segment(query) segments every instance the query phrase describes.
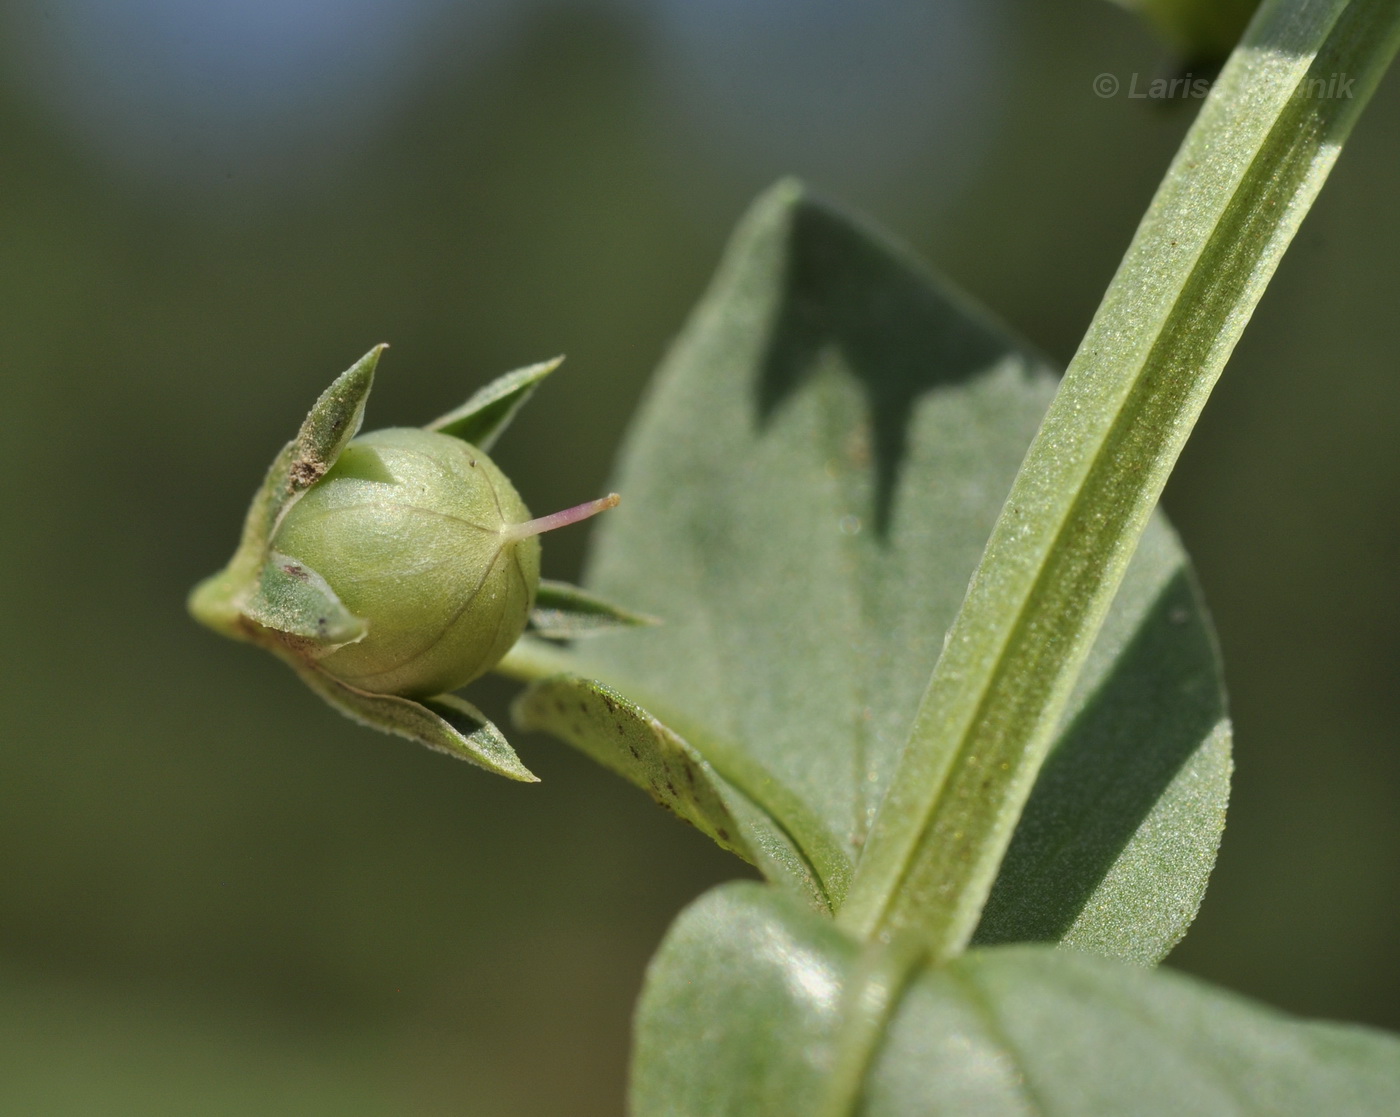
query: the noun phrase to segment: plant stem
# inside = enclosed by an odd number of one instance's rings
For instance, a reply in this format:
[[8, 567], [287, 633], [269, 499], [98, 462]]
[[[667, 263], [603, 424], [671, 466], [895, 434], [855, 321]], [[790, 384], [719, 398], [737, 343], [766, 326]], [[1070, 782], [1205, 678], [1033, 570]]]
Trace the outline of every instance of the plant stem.
[[903, 758], [838, 919], [849, 931], [882, 940], [906, 928], [922, 935], [937, 958], [962, 951], [972, 933], [1075, 680], [1162, 488], [1219, 374], [1355, 121], [1400, 43], [1400, 0], [1272, 0], [1261, 7], [1172, 163], [1073, 361], [1018, 474], [919, 708]]

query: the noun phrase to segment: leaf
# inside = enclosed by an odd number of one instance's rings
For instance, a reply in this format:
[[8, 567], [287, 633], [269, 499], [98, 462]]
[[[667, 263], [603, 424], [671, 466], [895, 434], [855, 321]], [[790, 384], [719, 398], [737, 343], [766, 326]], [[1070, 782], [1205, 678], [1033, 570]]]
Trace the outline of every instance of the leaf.
[[428, 424], [425, 428], [459, 438], [488, 453], [496, 440], [535, 391], [541, 381], [563, 362], [562, 356], [505, 374], [478, 390], [463, 405]]
[[248, 639], [247, 631], [239, 620], [243, 603], [257, 593], [275, 526], [289, 502], [323, 476], [360, 428], [379, 357], [387, 346], [380, 344], [340, 375], [319, 397], [296, 434], [272, 462], [247, 512], [238, 549], [223, 570], [196, 585], [187, 602], [191, 613], [203, 623], [232, 638]]
[[413, 740], [429, 748], [469, 762], [494, 773], [523, 782], [539, 781], [522, 763], [502, 733], [475, 706], [449, 693], [422, 700], [365, 692], [333, 678], [292, 654], [285, 655], [305, 682], [341, 713], [365, 726]]
[[940, 967], [921, 962], [918, 954], [865, 948], [779, 890], [738, 882], [712, 891], [680, 915], [650, 967], [638, 1009], [630, 1111], [637, 1117], [777, 1117], [908, 1117], [912, 1114], [990, 1117], [1180, 1117], [1184, 1114], [1229, 1114], [1235, 1117], [1315, 1117], [1319, 1114], [1386, 1117], [1400, 1111], [1400, 1038], [1362, 1028], [1299, 1021], [1177, 974], [1149, 971], [1072, 951], [1027, 946], [975, 949]]
[[[939, 658], [840, 918], [861, 939], [915, 930], [943, 956], [958, 952], [972, 937], [1019, 817], [1062, 721], [1069, 696], [1178, 455], [1258, 300], [1328, 173], [1355, 118], [1400, 44], [1400, 6], [1392, 0], [1303, 0], [1265, 5], [1224, 71], [1172, 164], [1026, 455]], [[1355, 81], [1347, 96], [1329, 95], [1338, 72]]]
[[1056, 942], [1149, 965], [1161, 960], [1184, 933], [1199, 906], [1224, 825], [1231, 771], [1230, 729], [1219, 679], [1220, 663], [1199, 591], [1171, 532], [1160, 517], [1151, 522], [1071, 701], [1061, 736], [1042, 771], [1015, 832], [974, 937], [975, 943]]
[[719, 774], [687, 741], [643, 709], [599, 682], [567, 676], [555, 676], [533, 684], [516, 699], [511, 712], [521, 729], [551, 732], [646, 792], [663, 808], [705, 833], [725, 849], [762, 868], [770, 878], [786, 880], [828, 912], [831, 905], [814, 872], [788, 836]]
[[547, 730], [577, 746], [602, 764], [649, 793], [660, 806], [701, 830], [722, 846], [749, 861], [753, 859], [719, 789], [719, 780], [710, 766], [686, 742], [640, 708], [600, 683], [561, 675], [533, 685], [518, 698], [512, 708], [513, 717], [524, 730]]
[[659, 623], [659, 619], [627, 610], [581, 588], [564, 582], [542, 579], [539, 584], [534, 607], [530, 614], [528, 631], [539, 637], [555, 640], [573, 639]]
[[293, 494], [308, 488], [331, 468], [347, 444], [359, 432], [378, 360], [386, 344], [374, 348], [334, 381], [317, 400], [290, 446], [291, 456], [288, 468], [288, 487]]
[[305, 564], [273, 551], [263, 568], [256, 593], [241, 606], [244, 616], [269, 629], [314, 640], [327, 651], [363, 637], [367, 630], [366, 622], [348, 609], [321, 575]]
[[[586, 585], [664, 619], [663, 625], [572, 648], [540, 669], [602, 679], [664, 720], [821, 863], [775, 789], [816, 817], [849, 864], [859, 856], [926, 683], [1003, 499], [1055, 388], [1052, 370], [991, 320], [878, 236], [785, 183], [763, 197], [739, 229], [711, 289], [663, 366], [628, 439], [616, 484], [627, 500], [598, 525]], [[1228, 786], [1222, 698], [1207, 622], [1195, 595], [1155, 607], [1187, 569], [1175, 537], [1163, 525], [1137, 561], [1073, 709], [1062, 747], [1085, 768], [1100, 760], [1116, 779], [1064, 806], [1046, 801], [1035, 833], [1073, 828], [1082, 837], [1062, 847], [1076, 870], [1071, 889], [1046, 897], [1047, 881], [1021, 876], [1003, 895], [1001, 928], [1016, 927], [1035, 939], [1072, 934], [1115, 950], [1117, 916], [1155, 913], [1134, 955], [1161, 956], [1190, 923], [1211, 867]], [[1164, 834], [1156, 797], [1188, 787], [1203, 809], [1183, 812], [1190, 834]], [[751, 760], [772, 782], [758, 788], [710, 752], [714, 741]], [[1168, 654], [1159, 665], [1139, 656], [1114, 669], [1145, 624]], [[823, 881], [838, 904], [844, 885]], [[1163, 619], [1185, 608], [1184, 624]], [[1153, 718], [1138, 716], [1151, 696]]]

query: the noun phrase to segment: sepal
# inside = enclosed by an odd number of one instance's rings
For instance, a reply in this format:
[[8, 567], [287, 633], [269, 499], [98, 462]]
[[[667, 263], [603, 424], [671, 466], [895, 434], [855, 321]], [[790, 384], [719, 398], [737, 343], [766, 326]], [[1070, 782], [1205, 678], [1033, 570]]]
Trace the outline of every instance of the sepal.
[[273, 551], [264, 565], [256, 590], [241, 606], [242, 615], [264, 627], [311, 640], [328, 652], [336, 648], [362, 639], [367, 631], [367, 623], [348, 609], [321, 575], [305, 564]]
[[239, 639], [250, 639], [241, 617], [242, 605], [256, 595], [264, 566], [268, 560], [273, 530], [288, 505], [332, 467], [339, 455], [360, 428], [378, 360], [386, 345], [376, 346], [341, 375], [317, 399], [295, 437], [278, 453], [253, 499], [245, 519], [239, 546], [225, 569], [196, 585], [188, 600], [189, 610], [198, 620], [222, 634]]
[[532, 395], [544, 378], [558, 368], [565, 358], [561, 356], [505, 374], [478, 390], [461, 406], [426, 425], [426, 429], [459, 438], [488, 453], [497, 439]]
[[661, 624], [658, 618], [626, 609], [579, 587], [565, 582], [541, 579], [527, 629], [533, 635], [552, 640], [568, 640], [610, 632], [621, 629]]
[[538, 782], [538, 778], [523, 765], [501, 731], [473, 705], [450, 693], [423, 700], [366, 692], [331, 677], [312, 664], [289, 657], [302, 679], [334, 708], [362, 725], [412, 740], [429, 748], [472, 763], [491, 772], [522, 782]]

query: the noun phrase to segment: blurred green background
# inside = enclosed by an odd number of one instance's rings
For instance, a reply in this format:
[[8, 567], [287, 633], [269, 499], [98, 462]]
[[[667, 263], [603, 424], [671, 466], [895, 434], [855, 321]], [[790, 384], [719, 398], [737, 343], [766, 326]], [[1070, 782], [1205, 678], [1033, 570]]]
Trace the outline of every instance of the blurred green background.
[[[13, 0], [0, 9], [0, 319], [4, 330], [0, 510], [5, 625], [0, 658], [0, 1112], [22, 1114], [604, 1115], [621, 1111], [630, 1011], [648, 956], [681, 904], [742, 868], [627, 787], [545, 738], [516, 741], [542, 785], [519, 786], [342, 721], [270, 658], [197, 629], [183, 612], [186, 588], [225, 560], [260, 472], [327, 381], [375, 342], [389, 340], [369, 425], [418, 424], [457, 403], [490, 375], [564, 351], [570, 359], [500, 445], [497, 459], [538, 510], [594, 496], [646, 376], [708, 277], [729, 228], [753, 194], [788, 171], [888, 227], [1058, 359], [1067, 360], [1196, 104], [1096, 97], [1093, 78], [1172, 75], [1175, 63], [1144, 26], [1102, 0], [927, 0], [242, 0]], [[1237, 792], [1218, 870], [1199, 922], [1173, 963], [1290, 1010], [1400, 1027], [1400, 517], [1400, 313], [1400, 84], [1392, 74], [1368, 112], [1228, 369], [1165, 500], [1196, 560], [1221, 633], [1237, 728]], [[573, 576], [586, 531], [550, 537], [545, 573]], [[511, 688], [488, 682], [473, 697], [502, 719]]]

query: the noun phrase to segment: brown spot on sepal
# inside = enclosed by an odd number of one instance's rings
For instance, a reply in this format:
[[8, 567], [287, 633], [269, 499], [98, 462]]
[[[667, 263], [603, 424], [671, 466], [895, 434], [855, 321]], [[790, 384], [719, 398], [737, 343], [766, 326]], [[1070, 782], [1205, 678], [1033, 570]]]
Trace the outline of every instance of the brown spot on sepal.
[[293, 491], [299, 491], [309, 487], [319, 480], [326, 472], [329, 466], [325, 463], [306, 459], [299, 459], [293, 462], [289, 470], [289, 480]]

